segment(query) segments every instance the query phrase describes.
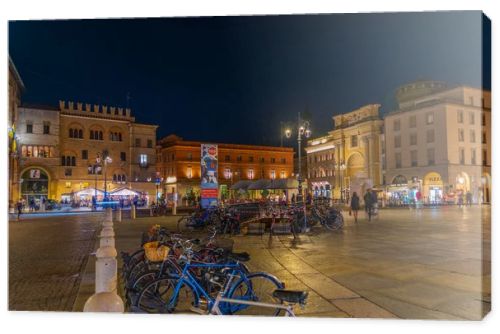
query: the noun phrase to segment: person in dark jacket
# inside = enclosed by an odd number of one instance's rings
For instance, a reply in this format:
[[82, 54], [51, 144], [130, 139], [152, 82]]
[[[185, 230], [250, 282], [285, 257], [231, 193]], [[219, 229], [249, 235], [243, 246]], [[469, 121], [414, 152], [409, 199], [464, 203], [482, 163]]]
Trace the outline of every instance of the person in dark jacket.
[[358, 212], [360, 208], [360, 201], [359, 197], [356, 192], [353, 192], [353, 193], [350, 204], [351, 211], [354, 217], [355, 221], [355, 223], [357, 222]]
[[372, 210], [373, 206], [373, 197], [369, 188], [364, 195], [365, 210], [368, 216], [368, 221], [371, 221]]

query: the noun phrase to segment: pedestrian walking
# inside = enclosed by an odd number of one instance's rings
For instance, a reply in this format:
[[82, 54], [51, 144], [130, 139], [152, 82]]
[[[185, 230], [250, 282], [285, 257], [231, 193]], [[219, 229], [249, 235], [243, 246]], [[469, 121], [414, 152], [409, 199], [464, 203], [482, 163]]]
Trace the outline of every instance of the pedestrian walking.
[[357, 223], [358, 213], [358, 212], [360, 208], [360, 199], [356, 192], [353, 192], [353, 194], [351, 198], [350, 207], [350, 209], [354, 218], [355, 223]]
[[458, 203], [457, 203], [460, 209], [461, 208], [462, 208], [464, 200], [463, 197], [463, 193], [459, 193], [458, 196]]
[[368, 189], [363, 197], [365, 205], [365, 210], [368, 216], [368, 221], [371, 221], [373, 198], [370, 189]]
[[470, 207], [472, 204], [472, 194], [469, 190], [466, 194], [466, 205]]
[[17, 205], [17, 220], [21, 219], [20, 218], [20, 216], [22, 212], [23, 204], [21, 199], [17, 202], [16, 207]]

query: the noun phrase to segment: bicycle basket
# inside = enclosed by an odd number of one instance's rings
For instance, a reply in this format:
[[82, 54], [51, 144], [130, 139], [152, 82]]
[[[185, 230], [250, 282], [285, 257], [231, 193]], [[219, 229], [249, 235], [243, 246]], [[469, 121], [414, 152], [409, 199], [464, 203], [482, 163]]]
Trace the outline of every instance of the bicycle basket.
[[146, 259], [152, 262], [160, 262], [164, 261], [167, 257], [169, 252], [169, 247], [162, 245], [160, 246], [158, 241], [154, 241], [152, 242], [148, 242], [143, 245], [143, 248], [145, 252]]

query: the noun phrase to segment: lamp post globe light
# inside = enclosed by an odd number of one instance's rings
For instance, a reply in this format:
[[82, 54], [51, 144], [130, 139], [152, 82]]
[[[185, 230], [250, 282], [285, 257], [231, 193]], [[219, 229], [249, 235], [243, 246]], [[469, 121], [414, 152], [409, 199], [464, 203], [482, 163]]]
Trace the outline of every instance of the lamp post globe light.
[[[297, 178], [298, 182], [298, 190], [297, 201], [299, 202], [303, 201], [302, 186], [302, 179], [301, 160], [302, 150], [301, 146], [302, 138], [308, 138], [311, 136], [310, 123], [307, 121], [302, 119], [299, 111], [298, 116], [297, 129], [298, 155], [298, 174]], [[284, 131], [287, 138], [291, 138], [293, 133], [292, 129], [288, 128]]]

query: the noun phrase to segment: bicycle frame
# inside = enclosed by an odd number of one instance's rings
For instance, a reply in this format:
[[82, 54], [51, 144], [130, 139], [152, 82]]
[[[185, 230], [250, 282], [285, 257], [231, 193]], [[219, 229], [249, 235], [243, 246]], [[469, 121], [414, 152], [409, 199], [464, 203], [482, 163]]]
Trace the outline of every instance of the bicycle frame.
[[293, 306], [289, 304], [288, 305], [278, 304], [266, 303], [251, 301], [236, 299], [232, 299], [223, 297], [221, 293], [219, 293], [211, 309], [210, 310], [210, 314], [215, 315], [224, 315], [220, 309], [219, 306], [220, 303], [223, 302], [230, 304], [235, 304], [252, 306], [263, 307], [268, 308], [281, 309], [285, 311], [287, 317], [295, 317], [295, 313], [293, 311]]
[[[238, 274], [244, 275], [239, 262], [228, 264], [229, 263], [219, 264], [198, 263], [194, 264], [189, 262], [184, 267], [175, 287], [173, 295], [168, 306], [169, 308], [173, 307], [172, 303], [174, 303], [178, 297], [181, 289], [184, 284], [192, 288], [198, 299], [201, 295], [206, 299], [209, 313], [216, 301], [216, 300], [208, 294], [208, 293], [198, 282], [188, 270], [192, 268], [230, 268], [231, 272], [227, 281], [224, 286], [222, 294], [226, 294], [230, 287], [234, 277], [238, 276]], [[226, 314], [230, 312], [236, 312], [242, 309], [246, 308], [245, 304], [244, 307], [240, 307], [235, 309], [230, 307], [228, 309], [218, 306], [219, 310], [222, 314]]]

